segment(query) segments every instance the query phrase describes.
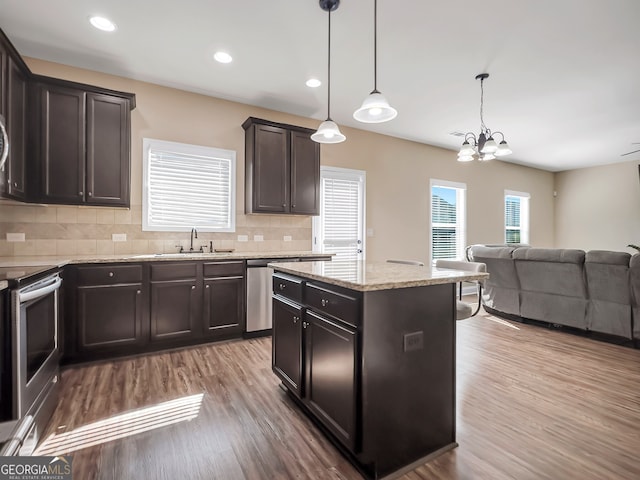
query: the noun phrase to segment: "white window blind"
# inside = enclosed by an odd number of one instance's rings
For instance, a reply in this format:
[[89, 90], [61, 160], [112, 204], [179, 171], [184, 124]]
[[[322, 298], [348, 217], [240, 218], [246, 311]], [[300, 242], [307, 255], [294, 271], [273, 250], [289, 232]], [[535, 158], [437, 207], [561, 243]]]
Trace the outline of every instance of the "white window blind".
[[321, 167], [321, 204], [320, 215], [314, 222], [314, 249], [318, 252], [335, 254], [334, 260], [355, 260], [363, 258], [364, 252], [364, 212], [365, 172], [356, 170], [344, 169], [329, 167]]
[[466, 234], [465, 203], [466, 184], [432, 179], [431, 184], [431, 258], [433, 263], [438, 259], [462, 260], [464, 255], [465, 240]]
[[235, 231], [235, 151], [149, 139], [144, 139], [143, 146], [144, 153], [143, 230], [160, 231], [188, 231], [194, 227], [202, 231], [213, 231], [224, 232]]
[[505, 243], [529, 243], [529, 202], [530, 194], [522, 192], [515, 192], [506, 190], [505, 193]]

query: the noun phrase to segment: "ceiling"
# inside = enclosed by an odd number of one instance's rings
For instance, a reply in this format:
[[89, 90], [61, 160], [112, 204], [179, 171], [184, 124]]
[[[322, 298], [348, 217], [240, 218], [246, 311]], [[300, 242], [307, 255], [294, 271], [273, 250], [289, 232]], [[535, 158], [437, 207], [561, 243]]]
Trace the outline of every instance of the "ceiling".
[[[555, 171], [640, 159], [640, 154], [620, 155], [640, 148], [640, 104], [640, 0], [494, 0], [474, 1], [378, 0], [378, 87], [400, 114], [393, 121], [372, 126], [356, 122], [351, 115], [373, 87], [373, 0], [344, 0], [332, 16], [331, 116], [336, 123], [456, 150], [463, 141], [451, 132], [479, 132], [480, 85], [474, 76], [486, 71], [484, 118], [489, 129], [503, 132], [514, 153], [503, 160]], [[327, 14], [320, 9], [317, 0], [190, 0], [181, 2], [160, 0], [0, 0], [0, 26], [23, 55], [128, 77], [321, 120], [327, 117]], [[87, 17], [98, 14], [108, 17], [119, 26], [115, 33], [105, 33], [91, 27]], [[220, 64], [211, 59], [215, 50], [225, 50], [235, 58], [231, 64]], [[304, 85], [309, 77], [321, 78], [323, 85], [315, 90]]]

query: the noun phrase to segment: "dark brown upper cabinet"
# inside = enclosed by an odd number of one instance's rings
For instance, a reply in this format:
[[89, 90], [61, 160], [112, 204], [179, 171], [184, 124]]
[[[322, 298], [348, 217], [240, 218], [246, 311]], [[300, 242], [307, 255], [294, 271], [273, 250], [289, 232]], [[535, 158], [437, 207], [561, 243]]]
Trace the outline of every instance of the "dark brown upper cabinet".
[[26, 168], [28, 137], [28, 84], [30, 72], [15, 48], [4, 34], [0, 30], [0, 114], [4, 119], [9, 139], [9, 154], [3, 169], [0, 173], [0, 196], [11, 198], [16, 200], [23, 201], [27, 198], [27, 166]]
[[5, 186], [4, 193], [7, 197], [24, 201], [27, 197], [27, 183], [26, 152], [27, 148], [28, 100], [27, 90], [28, 86], [28, 77], [20, 63], [15, 61], [12, 56], [7, 56], [6, 127], [9, 140], [9, 154], [5, 166]]
[[4, 33], [0, 29], [0, 115], [4, 116], [10, 143], [9, 156], [4, 171], [0, 171], [0, 196], [28, 202], [76, 205], [130, 206], [130, 111], [135, 108], [135, 95], [34, 74], [29, 69]]
[[130, 97], [113, 94], [99, 93], [64, 82], [41, 79], [36, 85], [36, 111], [38, 138], [38, 150], [35, 161], [39, 171], [40, 183], [39, 202], [46, 203], [89, 205], [129, 206], [130, 164]]
[[242, 125], [245, 130], [245, 213], [253, 213], [319, 215], [320, 169], [320, 148], [318, 143], [311, 141], [310, 136], [314, 131], [305, 128], [249, 117]]

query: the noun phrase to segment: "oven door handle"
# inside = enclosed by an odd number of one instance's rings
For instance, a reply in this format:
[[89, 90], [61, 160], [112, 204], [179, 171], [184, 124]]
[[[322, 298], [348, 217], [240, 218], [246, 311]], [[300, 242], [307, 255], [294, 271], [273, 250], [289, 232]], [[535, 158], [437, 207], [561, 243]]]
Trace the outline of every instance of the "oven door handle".
[[44, 287], [39, 289], [22, 293], [21, 291], [18, 295], [18, 299], [20, 303], [22, 303], [45, 296], [54, 291], [60, 288], [62, 283], [62, 279], [56, 278], [55, 282]]

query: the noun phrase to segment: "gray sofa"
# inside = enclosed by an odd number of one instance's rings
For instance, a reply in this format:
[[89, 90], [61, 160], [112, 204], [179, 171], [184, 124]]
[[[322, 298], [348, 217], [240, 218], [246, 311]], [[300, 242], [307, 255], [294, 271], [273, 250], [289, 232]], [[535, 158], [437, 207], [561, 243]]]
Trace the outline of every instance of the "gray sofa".
[[636, 341], [640, 340], [640, 253], [632, 257], [629, 253], [597, 250], [587, 252], [573, 249], [547, 249], [522, 246], [488, 245], [473, 245], [467, 248], [468, 260], [485, 263], [491, 277], [485, 281], [483, 300], [485, 308], [491, 312], [508, 316], [540, 321], [614, 336]]

